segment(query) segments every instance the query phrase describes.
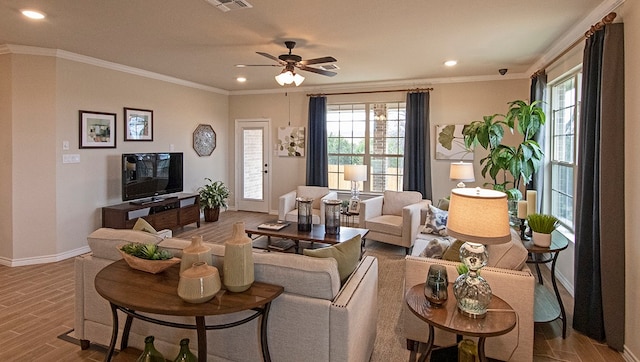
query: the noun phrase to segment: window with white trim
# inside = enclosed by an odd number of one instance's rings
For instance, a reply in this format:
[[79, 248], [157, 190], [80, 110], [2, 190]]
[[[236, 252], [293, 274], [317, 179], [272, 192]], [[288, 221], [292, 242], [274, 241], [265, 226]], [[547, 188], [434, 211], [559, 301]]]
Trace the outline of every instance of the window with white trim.
[[557, 217], [562, 225], [572, 232], [574, 231], [575, 213], [575, 194], [578, 162], [577, 141], [579, 133], [578, 124], [581, 91], [581, 72], [577, 71], [556, 81], [550, 87], [550, 111], [551, 115], [550, 136], [551, 149], [550, 160], [550, 178], [551, 182], [550, 193], [550, 204], [551, 214]]
[[406, 106], [404, 102], [386, 102], [380, 103], [327, 104], [327, 133], [329, 181], [329, 188], [339, 190], [351, 190], [351, 182], [344, 180], [344, 165], [356, 164], [368, 166], [368, 180], [360, 185], [361, 191], [368, 192], [382, 192], [386, 190], [402, 191], [403, 177], [405, 117]]

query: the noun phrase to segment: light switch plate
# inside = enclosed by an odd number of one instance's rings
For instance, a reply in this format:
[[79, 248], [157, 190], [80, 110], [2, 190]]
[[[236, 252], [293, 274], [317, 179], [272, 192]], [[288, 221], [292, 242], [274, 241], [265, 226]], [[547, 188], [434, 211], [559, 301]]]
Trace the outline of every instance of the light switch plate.
[[63, 154], [62, 159], [63, 164], [76, 163], [80, 163], [80, 155], [78, 154]]

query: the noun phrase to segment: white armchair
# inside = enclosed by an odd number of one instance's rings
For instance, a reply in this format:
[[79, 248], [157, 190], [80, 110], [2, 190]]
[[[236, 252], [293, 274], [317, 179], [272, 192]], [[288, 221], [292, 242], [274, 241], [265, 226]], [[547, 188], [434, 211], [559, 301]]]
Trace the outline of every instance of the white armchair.
[[360, 203], [359, 226], [370, 230], [367, 236], [367, 240], [375, 240], [395, 245], [405, 246], [407, 255], [410, 255], [420, 225], [421, 217], [421, 209], [428, 208], [431, 200], [423, 200], [421, 193], [413, 191], [405, 191], [401, 192], [389, 191], [385, 191], [384, 195], [361, 201]]
[[299, 197], [304, 197], [313, 198], [312, 207], [312, 224], [324, 224], [325, 214], [324, 210], [325, 206], [322, 200], [339, 199], [336, 191], [330, 191], [328, 187], [310, 186], [298, 186], [297, 189], [281, 196], [279, 199], [278, 219], [297, 223], [298, 219], [298, 214], [296, 198]]

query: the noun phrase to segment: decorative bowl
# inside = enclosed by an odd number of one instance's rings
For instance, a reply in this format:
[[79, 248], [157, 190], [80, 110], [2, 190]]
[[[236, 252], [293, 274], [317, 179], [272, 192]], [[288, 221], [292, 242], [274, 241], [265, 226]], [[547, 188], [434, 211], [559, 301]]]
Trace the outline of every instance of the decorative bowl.
[[167, 269], [173, 265], [178, 263], [182, 260], [180, 258], [174, 257], [170, 259], [162, 260], [154, 260], [144, 259], [128, 254], [121, 250], [123, 245], [117, 246], [117, 248], [123, 258], [131, 268], [155, 274], [159, 273]]

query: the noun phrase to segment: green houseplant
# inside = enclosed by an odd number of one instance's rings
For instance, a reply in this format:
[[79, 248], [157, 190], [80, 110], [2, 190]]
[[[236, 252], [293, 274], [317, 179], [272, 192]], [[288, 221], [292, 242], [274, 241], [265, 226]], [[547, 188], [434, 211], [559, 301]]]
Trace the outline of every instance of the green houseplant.
[[209, 177], [204, 179], [209, 182], [198, 189], [199, 196], [200, 208], [204, 211], [205, 221], [209, 222], [218, 220], [220, 208], [227, 208], [227, 200], [230, 195], [230, 189], [221, 181], [212, 181]]
[[551, 242], [551, 234], [557, 227], [559, 222], [557, 218], [551, 215], [541, 214], [536, 213], [530, 214], [527, 218], [528, 224], [531, 229], [533, 234], [532, 238], [535, 245], [543, 247], [549, 247]]
[[[489, 151], [488, 155], [480, 160], [482, 167], [481, 173], [483, 177], [489, 176], [493, 181], [492, 187], [497, 190], [506, 192], [510, 200], [518, 200], [522, 198], [520, 188], [521, 182], [528, 183], [533, 175], [542, 165], [544, 158], [544, 153], [539, 145], [533, 138], [536, 133], [545, 122], [546, 118], [542, 109], [539, 105], [540, 101], [535, 101], [529, 104], [522, 100], [509, 101], [509, 108], [506, 115], [498, 114], [483, 117], [483, 121], [475, 121], [464, 127], [463, 132], [466, 148], [471, 149], [479, 145]], [[516, 145], [502, 144], [505, 129], [514, 134], [514, 128], [522, 137], [522, 141]]]

